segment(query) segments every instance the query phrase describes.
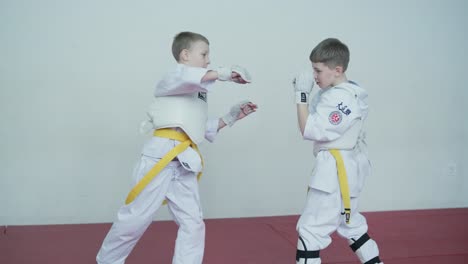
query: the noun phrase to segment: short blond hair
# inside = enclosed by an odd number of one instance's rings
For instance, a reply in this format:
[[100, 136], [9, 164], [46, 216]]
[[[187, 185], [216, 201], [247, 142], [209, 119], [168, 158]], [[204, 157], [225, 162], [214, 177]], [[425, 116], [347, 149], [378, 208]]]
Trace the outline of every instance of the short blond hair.
[[324, 63], [327, 67], [332, 68], [338, 66], [343, 67], [343, 73], [347, 69], [350, 58], [350, 53], [348, 47], [342, 42], [335, 38], [327, 38], [318, 44], [312, 51], [309, 58], [311, 62], [316, 63]]
[[172, 45], [172, 53], [177, 62], [178, 60], [179, 62], [179, 57], [182, 50], [186, 49], [190, 49], [191, 45], [195, 42], [198, 41], [202, 41], [209, 45], [209, 42], [207, 38], [200, 34], [192, 32], [184, 31], [186, 32], [181, 32], [177, 34], [174, 38]]

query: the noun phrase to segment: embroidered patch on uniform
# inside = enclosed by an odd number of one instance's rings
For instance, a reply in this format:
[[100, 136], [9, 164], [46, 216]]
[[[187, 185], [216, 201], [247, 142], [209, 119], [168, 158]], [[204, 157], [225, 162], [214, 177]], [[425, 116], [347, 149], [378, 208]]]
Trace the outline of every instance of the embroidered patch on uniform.
[[198, 94], [198, 98], [206, 102], [207, 102], [207, 93], [205, 92], [199, 92]]
[[342, 116], [341, 112], [337, 111], [332, 111], [334, 112], [331, 112], [328, 118], [330, 123], [334, 125], [336, 125], [340, 124], [342, 120]]
[[346, 115], [348, 115], [352, 112], [351, 111], [348, 107], [349, 106], [343, 106], [343, 102], [342, 102], [338, 104], [337, 107], [340, 111]]

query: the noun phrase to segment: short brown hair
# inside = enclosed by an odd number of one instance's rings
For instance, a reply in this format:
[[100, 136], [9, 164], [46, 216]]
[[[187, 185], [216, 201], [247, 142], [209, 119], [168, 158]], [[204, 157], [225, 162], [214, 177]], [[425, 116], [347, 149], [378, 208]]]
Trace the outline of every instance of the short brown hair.
[[181, 32], [177, 34], [174, 38], [172, 46], [172, 53], [177, 62], [178, 60], [179, 62], [179, 57], [182, 50], [186, 49], [190, 49], [191, 45], [195, 42], [198, 41], [202, 41], [209, 45], [209, 42], [207, 38], [200, 34], [192, 32], [184, 31], [186, 32]]
[[327, 38], [318, 44], [312, 51], [309, 58], [311, 62], [316, 63], [324, 63], [327, 67], [332, 68], [338, 66], [343, 66], [343, 73], [347, 69], [350, 58], [350, 53], [348, 47], [342, 42], [335, 38]]

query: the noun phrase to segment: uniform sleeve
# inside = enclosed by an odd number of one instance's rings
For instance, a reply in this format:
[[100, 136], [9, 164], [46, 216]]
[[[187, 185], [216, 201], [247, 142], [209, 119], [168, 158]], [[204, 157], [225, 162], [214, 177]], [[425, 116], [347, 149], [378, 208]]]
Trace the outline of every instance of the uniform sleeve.
[[304, 139], [315, 141], [331, 141], [337, 139], [347, 131], [354, 122], [353, 121], [361, 116], [361, 111], [357, 104], [356, 100], [352, 94], [344, 90], [338, 89], [334, 89], [323, 93], [312, 108], [308, 117], [304, 131]]
[[200, 82], [204, 76], [209, 70], [205, 68], [193, 67], [189, 67], [185, 65], [178, 64], [175, 70], [166, 74], [162, 80], [157, 83], [154, 96], [158, 97], [159, 96], [164, 96], [186, 94], [197, 92], [207, 92], [210, 85], [214, 83], [214, 81], [208, 82]]
[[219, 118], [215, 118], [213, 119], [209, 119], [206, 124], [205, 138], [210, 142], [212, 142], [215, 140], [217, 133], [218, 135]]

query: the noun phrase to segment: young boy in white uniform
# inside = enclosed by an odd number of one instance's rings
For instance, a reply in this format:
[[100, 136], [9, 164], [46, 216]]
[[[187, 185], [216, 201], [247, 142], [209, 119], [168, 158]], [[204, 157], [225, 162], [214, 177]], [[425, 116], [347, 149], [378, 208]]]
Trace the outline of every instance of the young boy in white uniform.
[[[297, 224], [297, 229], [299, 236], [297, 247], [296, 262], [300, 264], [317, 264], [321, 263], [319, 251], [327, 247], [331, 242], [330, 236], [335, 230], [341, 236], [347, 239], [351, 248], [356, 254], [362, 263], [371, 264], [382, 263], [379, 257], [379, 252], [376, 242], [369, 237], [367, 233], [368, 226], [363, 215], [358, 212], [358, 198], [363, 186], [365, 178], [370, 174], [371, 167], [368, 159], [362, 124], [368, 115], [367, 92], [356, 84], [348, 80], [345, 73], [349, 60], [349, 51], [346, 45], [336, 39], [325, 39], [312, 50], [310, 57], [313, 69], [313, 76], [311, 70], [298, 75], [293, 82], [296, 94], [297, 110], [299, 127], [304, 139], [314, 141], [314, 154], [316, 158], [316, 162], [309, 185], [309, 189], [305, 208]], [[312, 100], [309, 107], [309, 95], [314, 84], [314, 78], [316, 83], [321, 89]]]
[[128, 195], [125, 205], [120, 208], [117, 217], [105, 239], [96, 259], [99, 264], [120, 264], [124, 262], [141, 236], [151, 223], [156, 212], [163, 203], [167, 203], [169, 210], [179, 227], [172, 264], [202, 264], [204, 250], [205, 230], [200, 203], [197, 178], [199, 178], [203, 165], [202, 159], [196, 145], [202, 141], [203, 137], [212, 142], [219, 130], [227, 125], [231, 126], [238, 120], [256, 111], [257, 106], [249, 101], [242, 102], [232, 107], [229, 113], [222, 117], [208, 120], [207, 115], [207, 93], [215, 80], [230, 81], [242, 84], [250, 82], [250, 76], [246, 70], [238, 66], [228, 68], [222, 67], [215, 70], [208, 70], [207, 67], [210, 62], [209, 53], [209, 41], [202, 35], [191, 32], [182, 32], [174, 37], [172, 52], [178, 63], [175, 69], [164, 76], [155, 88], [155, 100], [148, 113], [150, 119], [144, 125], [154, 129], [154, 136], [144, 145], [140, 162], [135, 169], [133, 178], [135, 186]]

